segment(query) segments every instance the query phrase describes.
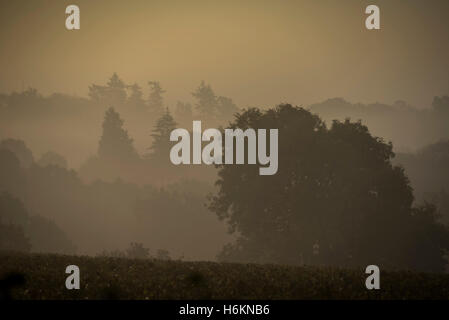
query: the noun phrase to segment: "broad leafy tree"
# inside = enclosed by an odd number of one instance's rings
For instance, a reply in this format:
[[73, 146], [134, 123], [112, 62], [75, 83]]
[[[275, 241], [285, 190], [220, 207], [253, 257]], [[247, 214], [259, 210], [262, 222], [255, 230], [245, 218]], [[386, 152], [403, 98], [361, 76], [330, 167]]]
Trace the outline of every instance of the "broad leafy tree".
[[[441, 271], [444, 267], [442, 256], [445, 249], [449, 247], [447, 229], [436, 222], [432, 214], [432, 208], [420, 209], [412, 208], [413, 197], [411, 188], [402, 168], [390, 164], [394, 155], [391, 145], [371, 135], [366, 127], [359, 122], [335, 121], [329, 128], [315, 115], [304, 109], [287, 105], [282, 105], [264, 112], [257, 109], [250, 109], [236, 116], [232, 127], [244, 128], [279, 128], [279, 171], [273, 176], [260, 176], [257, 165], [219, 165], [218, 192], [211, 200], [210, 209], [227, 222], [231, 232], [239, 236], [237, 241], [225, 247], [219, 257], [223, 260], [288, 263], [326, 264], [348, 266], [375, 264], [385, 267], [415, 268], [430, 271]], [[424, 257], [429, 261], [425, 264], [416, 262]]]

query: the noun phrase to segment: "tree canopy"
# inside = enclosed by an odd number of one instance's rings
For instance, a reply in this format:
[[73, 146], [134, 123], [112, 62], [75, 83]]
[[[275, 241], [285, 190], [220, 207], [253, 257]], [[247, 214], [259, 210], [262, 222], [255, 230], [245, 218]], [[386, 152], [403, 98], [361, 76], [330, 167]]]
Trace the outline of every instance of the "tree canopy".
[[[349, 266], [377, 263], [383, 266], [408, 268], [413, 267], [439, 272], [445, 266], [441, 262], [444, 249], [449, 248], [448, 230], [435, 221], [432, 215], [433, 208], [412, 208], [413, 197], [411, 188], [402, 168], [391, 164], [394, 155], [391, 144], [372, 136], [366, 127], [359, 122], [334, 121], [328, 129], [320, 118], [306, 110], [286, 104], [264, 112], [257, 109], [249, 109], [237, 115], [232, 125], [243, 129], [248, 128], [262, 129], [279, 128], [279, 170], [274, 176], [259, 176], [257, 166], [246, 165], [234, 166], [219, 165], [218, 192], [211, 200], [210, 209], [227, 222], [231, 232], [240, 236], [236, 242], [225, 247], [219, 257], [225, 260], [286, 263], [327, 264]], [[426, 239], [425, 232], [414, 232], [418, 226], [428, 233], [439, 228], [439, 234]], [[422, 256], [429, 260], [426, 264], [418, 263]], [[423, 220], [417, 216], [427, 216]]]

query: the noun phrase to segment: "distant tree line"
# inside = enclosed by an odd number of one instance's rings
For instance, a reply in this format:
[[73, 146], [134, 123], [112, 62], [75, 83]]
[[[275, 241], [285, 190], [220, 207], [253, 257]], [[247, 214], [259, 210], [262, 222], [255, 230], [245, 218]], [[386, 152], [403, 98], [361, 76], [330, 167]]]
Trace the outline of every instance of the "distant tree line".
[[[56, 94], [44, 98], [34, 89], [0, 96], [0, 120], [9, 131], [0, 131], [5, 138], [15, 128], [8, 123], [38, 124], [42, 132], [49, 127], [45, 140], [72, 137], [85, 131], [94, 154], [76, 171], [67, 169], [67, 160], [57, 152], [45, 151], [37, 161], [23, 141], [9, 138], [0, 141], [0, 190], [4, 207], [1, 212], [2, 248], [10, 248], [16, 242], [18, 250], [43, 250], [71, 252], [76, 245], [96, 253], [104, 249], [109, 254], [124, 242], [115, 241], [116, 236], [134, 244], [135, 256], [146, 256], [144, 244], [172, 235], [181, 251], [205, 245], [208, 235], [219, 235], [222, 226], [215, 221], [216, 217], [226, 222], [233, 239], [219, 254], [219, 260], [227, 261], [356, 266], [376, 263], [383, 267], [442, 272], [447, 265], [446, 257], [449, 244], [447, 225], [448, 208], [447, 141], [448, 137], [449, 100], [447, 96], [435, 97], [431, 109], [418, 110], [399, 100], [393, 106], [381, 104], [353, 104], [338, 98], [309, 106], [308, 110], [285, 104], [269, 109], [251, 108], [239, 111], [231, 99], [219, 96], [203, 81], [192, 94], [195, 103], [179, 101], [173, 111], [164, 101], [165, 91], [157, 80], [148, 82], [149, 94], [146, 98], [138, 84], [128, 85], [114, 73], [105, 85], [91, 84], [88, 99]], [[229, 125], [241, 128], [279, 129], [279, 172], [273, 176], [258, 176], [256, 165], [218, 166], [218, 175], [212, 167], [175, 167], [169, 161], [169, 133], [179, 124], [190, 122], [193, 117], [203, 118], [211, 127], [235, 118]], [[377, 135], [396, 142], [394, 147], [428, 145], [415, 152], [393, 152], [393, 145]], [[50, 239], [59, 239], [53, 247], [40, 238], [46, 229]], [[81, 144], [72, 146], [66, 150], [74, 154], [84, 150]], [[214, 216], [204, 206], [205, 194], [212, 191], [208, 208]], [[144, 147], [136, 148], [136, 133]], [[208, 183], [216, 179], [216, 191]], [[10, 220], [11, 214], [24, 219]], [[52, 126], [43, 126], [44, 121], [50, 121]], [[180, 182], [180, 177], [195, 180]]]
[[[75, 171], [64, 168], [65, 160], [60, 156], [48, 157], [46, 153], [36, 162], [32, 153], [22, 140], [0, 140], [0, 250], [35, 252], [80, 253], [114, 255], [120, 251], [126, 257], [136, 258], [145, 257], [144, 250], [139, 247], [162, 248], [149, 256], [163, 259], [169, 258], [168, 250], [176, 256], [183, 255], [190, 258], [205, 259], [212, 259], [221, 245], [228, 239], [221, 223], [208, 212], [204, 204], [206, 195], [210, 190], [209, 185], [196, 181], [180, 180], [175, 184], [168, 184], [161, 188], [150, 185], [141, 186], [118, 179], [108, 182], [97, 180], [87, 184], [83, 182]], [[121, 250], [126, 243], [135, 243], [130, 248]]]
[[[144, 99], [142, 88], [136, 83], [129, 85], [124, 83], [115, 72], [105, 85], [92, 84], [89, 88], [89, 96], [91, 100], [104, 106], [114, 106], [118, 109], [126, 107], [132, 110], [148, 112], [153, 115], [158, 116], [162, 116], [168, 106], [165, 104], [163, 96], [166, 92], [158, 81], [148, 81], [150, 92], [148, 98]], [[232, 119], [233, 114], [237, 112], [238, 108], [230, 98], [216, 95], [211, 86], [202, 81], [197, 89], [192, 93], [192, 97], [196, 100], [196, 115], [201, 118], [213, 122], [220, 122]], [[178, 101], [174, 110], [176, 116], [182, 119], [188, 118], [192, 118], [194, 111], [190, 103]]]
[[383, 137], [386, 141], [393, 141], [396, 150], [403, 152], [412, 151], [443, 139], [449, 139], [449, 127], [447, 124], [449, 121], [449, 96], [435, 96], [429, 109], [424, 107], [418, 108], [414, 107], [401, 100], [396, 101], [393, 105], [389, 105], [377, 102], [369, 104], [355, 103], [351, 103], [341, 98], [334, 98], [307, 106], [310, 111], [317, 114], [330, 125], [336, 119], [342, 121], [347, 118], [355, 120], [362, 120], [364, 124], [368, 126], [373, 134]]

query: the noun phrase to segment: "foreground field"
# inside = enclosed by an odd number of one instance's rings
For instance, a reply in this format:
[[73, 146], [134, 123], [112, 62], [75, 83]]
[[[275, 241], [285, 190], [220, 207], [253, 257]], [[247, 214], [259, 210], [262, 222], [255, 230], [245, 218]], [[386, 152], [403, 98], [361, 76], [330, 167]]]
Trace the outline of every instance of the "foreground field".
[[[0, 279], [21, 279], [20, 274], [24, 276], [24, 283], [15, 287], [10, 293], [14, 299], [449, 299], [449, 275], [405, 272], [381, 272], [381, 289], [369, 291], [365, 287], [366, 276], [363, 270], [346, 270], [334, 268], [299, 267], [268, 265], [146, 260], [135, 260], [114, 258], [53, 255], [49, 254], [0, 254]], [[66, 267], [72, 263], [80, 268], [80, 290], [65, 289]], [[3, 292], [11, 280], [2, 280], [1, 285]]]

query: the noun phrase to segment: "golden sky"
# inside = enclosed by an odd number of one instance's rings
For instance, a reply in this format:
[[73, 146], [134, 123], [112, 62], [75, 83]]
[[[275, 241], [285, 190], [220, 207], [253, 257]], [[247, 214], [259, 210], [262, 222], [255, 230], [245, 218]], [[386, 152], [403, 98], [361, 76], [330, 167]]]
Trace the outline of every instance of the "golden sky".
[[[126, 82], [137, 82], [147, 90], [146, 81], [158, 80], [167, 91], [167, 102], [172, 105], [178, 100], [191, 100], [191, 93], [201, 80], [209, 82], [218, 94], [232, 97], [239, 106], [265, 106], [285, 102], [304, 105], [332, 97], [343, 97], [353, 102], [392, 102], [401, 99], [419, 107], [429, 106], [434, 95], [449, 94], [449, 28], [448, 24], [449, 0], [370, 1], [350, 0], [243, 1], [97, 0], [0, 0], [0, 92], [7, 92], [31, 86], [46, 94], [60, 92], [85, 96], [90, 83], [104, 83], [114, 71]], [[365, 29], [365, 6], [376, 3], [381, 9], [381, 30], [371, 31]], [[81, 30], [69, 31], [65, 29], [65, 7], [70, 4], [79, 5], [81, 12]]]

